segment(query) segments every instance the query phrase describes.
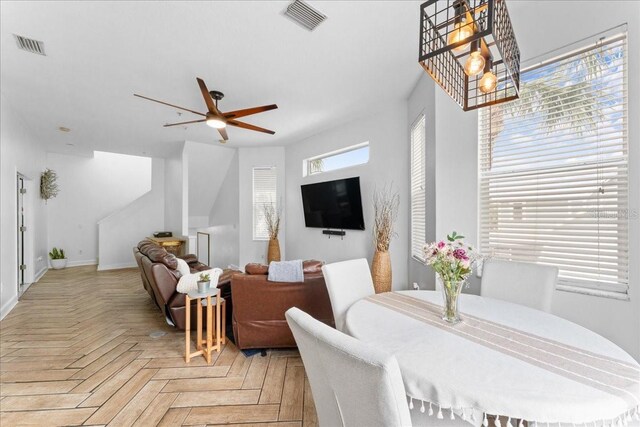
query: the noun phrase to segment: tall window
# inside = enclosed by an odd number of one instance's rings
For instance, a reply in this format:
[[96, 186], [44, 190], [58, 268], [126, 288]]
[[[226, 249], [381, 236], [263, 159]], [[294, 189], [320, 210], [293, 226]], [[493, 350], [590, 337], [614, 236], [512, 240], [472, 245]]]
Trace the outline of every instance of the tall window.
[[426, 202], [425, 185], [425, 118], [422, 114], [414, 123], [411, 128], [411, 166], [410, 187], [411, 195], [411, 252], [413, 257], [418, 260], [424, 261], [423, 247], [426, 237], [426, 221], [425, 206]]
[[264, 208], [265, 204], [271, 204], [275, 205], [277, 202], [277, 194], [276, 190], [277, 184], [277, 172], [275, 167], [253, 167], [253, 240], [269, 240], [268, 228], [264, 216]]
[[625, 298], [628, 288], [629, 211], [628, 206], [628, 154], [626, 60], [626, 36], [622, 34], [523, 71], [520, 100], [483, 109], [479, 122], [480, 160], [480, 240], [482, 253], [498, 258], [525, 261], [557, 266], [560, 270], [558, 289]]

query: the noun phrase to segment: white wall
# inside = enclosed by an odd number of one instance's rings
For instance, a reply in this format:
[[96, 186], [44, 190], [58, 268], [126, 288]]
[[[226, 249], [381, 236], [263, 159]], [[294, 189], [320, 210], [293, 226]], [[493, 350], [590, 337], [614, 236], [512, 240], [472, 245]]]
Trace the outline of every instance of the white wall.
[[132, 267], [137, 266], [131, 250], [141, 240], [155, 232], [164, 228], [164, 159], [154, 158], [152, 162], [151, 181], [151, 189], [137, 199], [98, 222], [98, 270], [105, 270]]
[[[239, 160], [238, 170], [239, 174], [239, 260], [241, 269], [249, 262], [266, 262], [268, 242], [260, 240], [253, 241], [253, 212], [252, 208], [253, 184], [253, 168], [261, 166], [275, 166], [277, 170], [277, 196], [279, 203], [286, 207], [288, 194], [285, 190], [285, 149], [281, 147], [265, 147], [261, 148], [238, 148]], [[284, 208], [279, 239], [282, 259], [288, 259], [285, 242], [288, 234], [285, 228], [287, 224], [287, 215]]]
[[[640, 204], [640, 80], [640, 2], [609, 1], [605, 2], [571, 1], [537, 2], [528, 0], [508, 3], [523, 61], [575, 41], [585, 38], [628, 21], [628, 52], [630, 176], [630, 210], [638, 212]], [[476, 243], [478, 226], [477, 195], [477, 112], [463, 112], [441, 89], [436, 88], [436, 156], [437, 160], [436, 181], [436, 234], [440, 236], [453, 229], [467, 234], [470, 242]], [[553, 313], [584, 326], [606, 337], [640, 360], [640, 262], [640, 221], [637, 217], [630, 220], [630, 277], [629, 302], [559, 291], [554, 294]], [[478, 291], [477, 280], [473, 285], [472, 293]], [[461, 195], [457, 201], [451, 195], [455, 193]], [[540, 31], [542, 22], [545, 30]]]
[[0, 191], [0, 308], [0, 319], [6, 315], [17, 302], [17, 235], [16, 178], [18, 171], [30, 179], [26, 196], [27, 204], [32, 209], [26, 213], [28, 219], [26, 236], [30, 242], [26, 248], [28, 263], [27, 278], [39, 277], [47, 268], [47, 236], [46, 205], [39, 195], [39, 184], [40, 174], [45, 168], [45, 152], [40, 142], [34, 139], [22, 119], [5, 100], [4, 95], [0, 94]]
[[[394, 289], [406, 289], [408, 285], [407, 261], [409, 252], [408, 226], [409, 216], [409, 144], [406, 101], [390, 105], [382, 112], [350, 122], [286, 147], [287, 171], [287, 194], [286, 225], [287, 235], [286, 246], [289, 259], [316, 259], [331, 262], [364, 257], [371, 261], [374, 251], [372, 240], [373, 211], [371, 199], [375, 188], [393, 182], [400, 194], [400, 206], [396, 229], [398, 236], [393, 239], [390, 248], [392, 264]], [[323, 236], [321, 228], [305, 228], [300, 185], [349, 177], [360, 176], [363, 209], [366, 231], [347, 230], [344, 239]], [[303, 159], [367, 141], [370, 145], [370, 160], [367, 164], [306, 177], [302, 176]]]
[[[436, 204], [436, 220], [435, 235], [436, 239], [441, 239], [454, 230], [465, 236], [465, 241], [474, 246], [478, 245], [477, 232], [478, 207], [477, 200], [477, 165], [478, 161], [477, 122], [477, 113], [464, 113], [456, 103], [442, 90], [438, 87], [435, 94], [436, 125], [435, 129], [436, 143], [436, 168], [435, 172], [436, 180], [435, 194]], [[463, 292], [479, 294], [479, 279], [473, 274], [469, 279], [469, 287]]]
[[225, 178], [231, 161], [237, 150], [215, 143], [217, 145], [186, 141], [185, 150], [188, 159], [189, 205], [189, 230], [209, 226], [209, 215]]
[[234, 154], [229, 164], [227, 172], [210, 213], [209, 220], [210, 227], [203, 231], [210, 233], [210, 248], [211, 266], [224, 268], [230, 265], [240, 266], [239, 231], [239, 213], [240, 209], [239, 194], [239, 155], [238, 150], [234, 150]]
[[189, 192], [188, 171], [188, 158], [184, 150], [185, 143], [180, 143], [179, 147], [170, 155], [165, 158], [165, 201], [164, 205], [165, 217], [164, 231], [168, 231], [172, 232], [174, 236], [184, 236], [188, 235], [188, 197]]
[[96, 264], [98, 257], [98, 221], [121, 209], [151, 189], [151, 158], [105, 153], [96, 153], [94, 157], [84, 157], [54, 153], [47, 153], [47, 166], [57, 172], [60, 191], [57, 197], [48, 201], [48, 247], [63, 248], [69, 261], [68, 266], [92, 264]]

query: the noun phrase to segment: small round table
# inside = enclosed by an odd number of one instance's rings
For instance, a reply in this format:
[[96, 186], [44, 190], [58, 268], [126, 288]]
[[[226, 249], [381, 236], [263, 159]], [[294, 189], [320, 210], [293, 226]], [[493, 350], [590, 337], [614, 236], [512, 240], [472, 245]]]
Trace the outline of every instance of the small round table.
[[[185, 360], [188, 364], [192, 357], [202, 355], [209, 365], [211, 362], [211, 352], [214, 351], [220, 352], [222, 343], [221, 322], [221, 300], [219, 288], [214, 288], [204, 292], [192, 291], [185, 294]], [[191, 331], [191, 300], [197, 300], [197, 328], [196, 351], [191, 353], [191, 341], [190, 337]], [[207, 314], [206, 337], [206, 347], [203, 347], [202, 328], [202, 305], [206, 305]], [[213, 310], [212, 299], [215, 295], [215, 345], [213, 345]]]
[[393, 354], [398, 361], [411, 407], [448, 418], [454, 414], [470, 421], [482, 422], [483, 413], [513, 419], [520, 419], [541, 423], [579, 423], [616, 424], [635, 417], [640, 403], [640, 365], [629, 355], [607, 339], [574, 323], [547, 313], [504, 301], [472, 295], [462, 294], [459, 300], [462, 322], [454, 326], [442, 321], [442, 294], [434, 291], [401, 291], [374, 295], [354, 303], [346, 313], [346, 329], [352, 336]]

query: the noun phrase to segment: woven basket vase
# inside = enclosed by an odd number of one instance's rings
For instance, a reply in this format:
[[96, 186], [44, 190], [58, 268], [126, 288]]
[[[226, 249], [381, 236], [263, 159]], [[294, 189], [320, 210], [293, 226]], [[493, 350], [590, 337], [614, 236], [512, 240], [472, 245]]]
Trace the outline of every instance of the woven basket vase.
[[392, 279], [392, 272], [391, 261], [389, 252], [384, 252], [376, 251], [374, 255], [371, 268], [371, 272], [375, 290], [376, 293], [389, 292], [391, 291]]
[[272, 261], [279, 261], [281, 260], [281, 256], [279, 244], [279, 241], [276, 237], [275, 239], [271, 239], [269, 240], [267, 257], [268, 264]]

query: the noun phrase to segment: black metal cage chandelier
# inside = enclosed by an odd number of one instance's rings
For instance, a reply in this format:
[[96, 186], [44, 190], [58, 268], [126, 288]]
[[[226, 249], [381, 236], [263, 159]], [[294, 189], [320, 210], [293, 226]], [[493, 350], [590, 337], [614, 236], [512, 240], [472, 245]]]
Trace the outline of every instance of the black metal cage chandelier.
[[520, 53], [513, 30], [506, 5], [504, 0], [429, 0], [421, 5], [421, 22], [419, 62], [428, 74], [466, 111], [517, 99], [519, 95], [520, 71]]

